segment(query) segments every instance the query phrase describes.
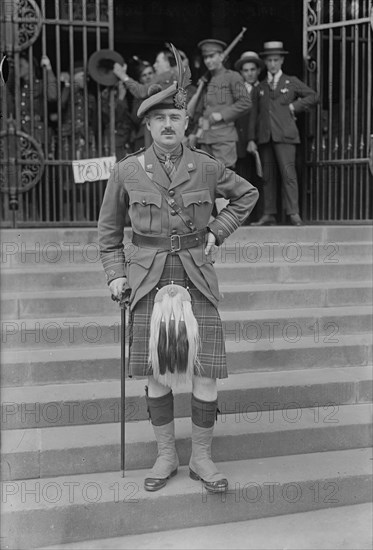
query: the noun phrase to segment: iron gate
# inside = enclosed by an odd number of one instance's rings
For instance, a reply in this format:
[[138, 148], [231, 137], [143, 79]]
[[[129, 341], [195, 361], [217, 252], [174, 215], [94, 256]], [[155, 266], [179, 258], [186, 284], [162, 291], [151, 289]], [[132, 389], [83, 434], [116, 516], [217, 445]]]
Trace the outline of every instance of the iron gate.
[[0, 0], [1, 60], [5, 55], [9, 74], [6, 84], [1, 85], [0, 167], [1, 219], [3, 227], [66, 225], [95, 225], [106, 182], [102, 179], [75, 183], [72, 161], [115, 155], [114, 116], [114, 87], [104, 88], [90, 78], [87, 72], [87, 63], [92, 53], [105, 48], [113, 49], [113, 0]]
[[320, 104], [308, 120], [305, 170], [304, 179], [306, 186], [303, 196], [303, 217], [311, 222], [333, 223], [362, 222], [372, 219], [372, 38], [373, 13], [371, 0], [304, 0], [304, 42], [303, 51], [306, 62], [306, 73], [309, 84], [320, 92]]

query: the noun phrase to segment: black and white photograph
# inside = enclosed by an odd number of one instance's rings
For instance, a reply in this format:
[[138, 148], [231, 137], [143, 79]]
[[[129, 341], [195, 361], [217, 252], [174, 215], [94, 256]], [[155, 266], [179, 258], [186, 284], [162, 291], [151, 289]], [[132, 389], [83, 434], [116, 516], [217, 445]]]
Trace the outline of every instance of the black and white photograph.
[[0, 550], [370, 550], [373, 545], [373, 122], [373, 0], [0, 0], [0, 317], [1, 475]]

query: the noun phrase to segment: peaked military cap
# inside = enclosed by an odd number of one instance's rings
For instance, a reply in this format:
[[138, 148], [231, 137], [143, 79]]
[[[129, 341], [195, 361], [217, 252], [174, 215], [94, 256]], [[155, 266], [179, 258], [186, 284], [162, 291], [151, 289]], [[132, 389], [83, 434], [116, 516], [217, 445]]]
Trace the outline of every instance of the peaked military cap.
[[203, 40], [198, 43], [198, 47], [201, 49], [202, 55], [208, 55], [216, 53], [220, 53], [224, 51], [225, 48], [226, 50], [227, 44], [223, 41], [215, 39], [206, 39], [204, 40]]

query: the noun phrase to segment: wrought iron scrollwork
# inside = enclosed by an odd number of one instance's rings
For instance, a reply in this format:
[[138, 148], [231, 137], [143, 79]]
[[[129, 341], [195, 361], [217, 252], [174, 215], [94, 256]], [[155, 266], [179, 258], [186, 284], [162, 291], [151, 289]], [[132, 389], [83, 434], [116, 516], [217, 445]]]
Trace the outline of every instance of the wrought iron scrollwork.
[[24, 193], [36, 185], [40, 180], [43, 174], [45, 163], [44, 155], [40, 144], [31, 136], [21, 131], [16, 131], [13, 119], [9, 119], [8, 130], [0, 132], [0, 192], [9, 194], [11, 203], [14, 209], [17, 209], [17, 197], [19, 193]]
[[[317, 63], [315, 59], [312, 54], [312, 52], [317, 42], [317, 32], [312, 29], [307, 31], [307, 55], [306, 53], [307, 70], [310, 72], [315, 72], [317, 67]], [[307, 0], [307, 14], [306, 12], [307, 27], [311, 27], [319, 23], [320, 7], [319, 0]]]
[[[307, 25], [310, 26], [316, 25], [318, 22], [317, 11], [317, 0], [307, 0]], [[312, 6], [313, 4], [315, 7], [314, 9]]]
[[38, 38], [42, 25], [42, 18], [40, 10], [35, 0], [13, 0], [14, 2], [13, 8], [14, 12], [14, 21], [17, 25], [17, 40], [14, 46], [15, 51], [21, 51], [30, 47]]

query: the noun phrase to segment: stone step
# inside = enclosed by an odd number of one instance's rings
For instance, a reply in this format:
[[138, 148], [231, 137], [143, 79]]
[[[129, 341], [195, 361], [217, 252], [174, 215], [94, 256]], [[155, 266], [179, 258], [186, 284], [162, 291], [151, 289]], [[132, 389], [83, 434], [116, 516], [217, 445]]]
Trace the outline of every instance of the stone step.
[[[323, 263], [327, 264], [354, 259], [370, 259], [372, 255], [372, 243], [367, 241], [338, 242], [290, 241], [283, 242], [278, 240], [267, 241], [239, 240], [233, 236], [220, 247], [214, 250], [213, 257], [217, 263], [237, 263], [242, 262], [250, 264], [294, 263], [303, 262]], [[50, 242], [43, 245], [37, 242], [27, 247], [23, 244], [19, 246], [9, 245], [3, 245], [3, 252], [1, 260], [3, 269], [21, 269], [34, 267], [48, 266], [58, 268], [65, 268], [70, 265], [96, 265], [102, 270], [98, 242], [79, 244], [75, 242], [66, 242], [62, 245], [54, 242]], [[137, 248], [127, 241], [125, 248], [126, 257], [129, 258], [135, 255]]]
[[[215, 263], [217, 274], [220, 284], [225, 283], [231, 284], [235, 282], [255, 284], [274, 283], [312, 283], [328, 281], [340, 282], [357, 281], [372, 281], [372, 261], [354, 260], [334, 263], [328, 263], [300, 262], [291, 264], [286, 262], [266, 263]], [[22, 269], [7, 269], [2, 272], [2, 292], [37, 291], [47, 292], [57, 289], [107, 289], [106, 279], [103, 271], [97, 263], [88, 265], [49, 266], [29, 267]]]
[[[256, 342], [243, 341], [239, 342], [227, 341], [226, 345], [228, 369], [230, 373], [255, 372], [272, 372], [332, 367], [361, 366], [372, 364], [372, 336], [368, 334], [350, 335], [345, 336], [340, 334], [335, 342], [322, 336], [317, 340], [315, 336], [306, 336], [297, 342], [291, 342], [281, 339], [276, 339], [272, 342], [264, 338]], [[91, 345], [83, 347], [77, 347], [38, 349], [2, 351], [2, 363], [1, 378], [2, 386], [22, 386], [98, 380], [116, 380], [120, 378], [120, 347], [119, 342], [112, 346], [101, 346]]]
[[[218, 418], [214, 431], [213, 456], [215, 461], [224, 461], [329, 451], [372, 446], [372, 403], [349, 405], [257, 411], [249, 406], [234, 414], [224, 414]], [[5, 430], [2, 435], [2, 479], [18, 479], [110, 471], [120, 468], [120, 424], [112, 422], [108, 424], [35, 428], [16, 430]], [[125, 429], [126, 451], [126, 470], [141, 468], [151, 468], [158, 453], [151, 423], [147, 420], [126, 423]], [[186, 417], [175, 419], [176, 443], [180, 462], [183, 466], [188, 463], [191, 450], [191, 419]]]
[[[238, 415], [243, 411], [267, 411], [286, 408], [331, 407], [372, 401], [372, 366], [360, 367], [331, 368], [312, 370], [288, 371], [265, 373], [244, 373], [232, 375], [227, 379], [218, 380], [219, 408], [222, 416], [228, 414]], [[103, 380], [93, 382], [15, 387], [3, 387], [1, 394], [1, 426], [2, 430], [64, 426], [119, 422], [121, 417], [120, 386], [118, 380], [112, 381]], [[144, 380], [127, 379], [125, 394], [125, 422], [134, 422], [148, 419], [144, 394]], [[175, 399], [174, 403], [175, 417], [190, 417], [190, 400], [191, 384], [183, 384], [174, 391]]]
[[[221, 310], [248, 310], [311, 307], [323, 307], [349, 305], [362, 305], [373, 304], [373, 292], [371, 284], [367, 282], [330, 283], [312, 283], [274, 284], [220, 284], [221, 301], [219, 306]], [[10, 293], [1, 299], [2, 319], [23, 319], [36, 317], [49, 318], [64, 316], [77, 316], [96, 315], [98, 311], [103, 315], [115, 314], [119, 308], [110, 298], [107, 288], [91, 290], [50, 290], [47, 296], [41, 291]]]
[[[282, 339], [298, 343], [302, 338], [314, 335], [315, 341], [325, 340], [330, 343], [336, 343], [340, 335], [372, 332], [372, 308], [368, 305], [353, 306], [267, 310], [245, 311], [222, 310], [220, 313], [226, 338], [235, 342], [248, 341], [253, 344], [263, 339], [271, 342], [275, 339]], [[2, 321], [2, 349], [49, 348], [91, 345], [97, 346], [118, 344], [120, 340], [120, 311], [118, 307], [115, 315], [105, 316], [65, 317], [6, 320]], [[210, 337], [209, 326], [203, 326], [201, 333], [202, 340]], [[136, 327], [132, 329], [135, 337]]]
[[30, 480], [18, 482], [3, 482], [2, 531], [3, 545], [10, 549], [32, 548], [60, 543], [75, 542], [181, 528], [220, 524], [288, 514], [370, 502], [372, 488], [371, 453], [370, 449], [354, 449], [349, 450], [235, 461], [218, 464], [219, 469], [226, 475], [230, 482], [229, 492], [224, 495], [211, 495], [201, 488], [201, 484], [189, 479], [187, 466], [180, 468], [179, 473], [160, 491], [151, 494], [143, 490], [144, 470], [131, 471], [123, 480], [118, 472]]
[[76, 543], [65, 543], [39, 548], [43, 550], [120, 550], [126, 549], [137, 550], [183, 550], [187, 549], [192, 550], [225, 550], [229, 549], [242, 550], [276, 550], [280, 548], [288, 550], [354, 550], [372, 550], [372, 521], [373, 509], [371, 503], [341, 506], [334, 502], [334, 506], [326, 509], [295, 513], [249, 520], [226, 522], [220, 525], [209, 525], [187, 528], [187, 522], [184, 528], [111, 538], [81, 541]]
[[[288, 226], [257, 227], [249, 226], [240, 227], [228, 238], [226, 242], [235, 242], [239, 241], [254, 242], [317, 242], [324, 243], [344, 242], [373, 241], [372, 224], [363, 224], [361, 225], [312, 225], [300, 227]], [[25, 248], [34, 248], [36, 242], [41, 247], [45, 247], [54, 242], [62, 247], [65, 243], [69, 243], [70, 248], [84, 246], [90, 243], [98, 243], [97, 228], [55, 228], [51, 227], [47, 229], [24, 229], [20, 228], [14, 229], [3, 229], [1, 233], [1, 251], [3, 256], [13, 254]], [[130, 228], [124, 228], [124, 241], [130, 241], [132, 233]]]

